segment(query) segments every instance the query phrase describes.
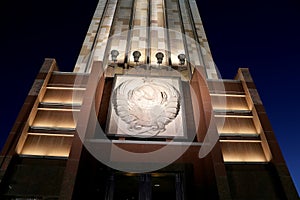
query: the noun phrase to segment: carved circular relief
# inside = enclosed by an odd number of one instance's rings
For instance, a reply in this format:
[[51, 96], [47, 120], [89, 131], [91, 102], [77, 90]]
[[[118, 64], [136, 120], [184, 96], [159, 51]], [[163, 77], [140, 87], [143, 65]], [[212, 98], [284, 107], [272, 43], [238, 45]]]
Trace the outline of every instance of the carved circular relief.
[[126, 124], [127, 133], [131, 135], [147, 135], [154, 136], [165, 131], [166, 129], [166, 125], [170, 123], [178, 114], [180, 107], [180, 96], [178, 90], [168, 83], [161, 80], [149, 78], [145, 78], [143, 79], [129, 80], [123, 81], [113, 92], [112, 99], [113, 107], [117, 116]]

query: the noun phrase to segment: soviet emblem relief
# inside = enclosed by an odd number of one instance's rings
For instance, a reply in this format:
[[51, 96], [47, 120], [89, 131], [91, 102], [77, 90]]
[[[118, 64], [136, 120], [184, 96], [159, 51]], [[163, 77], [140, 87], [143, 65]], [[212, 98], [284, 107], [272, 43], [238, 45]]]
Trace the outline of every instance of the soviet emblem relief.
[[161, 80], [147, 78], [142, 79], [133, 79], [124, 81], [113, 91], [112, 98], [113, 110], [114, 108], [116, 114], [126, 125], [127, 132], [131, 135], [141, 136], [145, 135], [155, 136], [165, 131], [168, 124], [176, 118], [180, 109], [180, 96], [178, 90], [170, 84]]

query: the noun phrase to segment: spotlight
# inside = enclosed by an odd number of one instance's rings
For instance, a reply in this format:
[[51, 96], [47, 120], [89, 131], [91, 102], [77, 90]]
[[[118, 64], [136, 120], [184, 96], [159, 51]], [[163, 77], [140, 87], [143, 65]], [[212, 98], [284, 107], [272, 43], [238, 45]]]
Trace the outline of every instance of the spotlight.
[[159, 53], [155, 53], [157, 54], [155, 55], [157, 59], [157, 63], [160, 64], [161, 64], [164, 57], [164, 54], [161, 52], [157, 52]]
[[133, 52], [134, 62], [138, 63], [139, 61], [139, 57], [140, 59], [141, 53], [139, 51], [135, 51]]
[[186, 58], [185, 54], [180, 54], [179, 53], [178, 58], [180, 62], [180, 65], [184, 65], [185, 64], [185, 60]]
[[116, 62], [117, 61], [117, 57], [119, 54], [120, 53], [116, 50], [112, 50], [111, 53], [111, 55], [112, 61]]

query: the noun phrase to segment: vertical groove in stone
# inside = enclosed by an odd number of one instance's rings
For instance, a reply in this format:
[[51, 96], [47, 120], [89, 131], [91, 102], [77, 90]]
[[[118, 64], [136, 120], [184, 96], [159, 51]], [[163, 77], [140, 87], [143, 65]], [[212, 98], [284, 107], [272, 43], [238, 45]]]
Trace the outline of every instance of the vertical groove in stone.
[[100, 27], [101, 22], [105, 8], [107, 4], [107, 0], [99, 0], [97, 7], [94, 14], [90, 25], [88, 30], [84, 41], [80, 52], [78, 57], [73, 71], [76, 72], [82, 72], [86, 71], [86, 69], [88, 62], [90, 58], [91, 52], [96, 43], [97, 39], [97, 34]]
[[172, 67], [173, 66], [178, 66], [179, 61], [177, 57], [178, 55], [182, 53], [186, 55], [187, 55], [187, 51], [185, 51], [183, 34], [184, 34], [182, 27], [182, 21], [180, 15], [180, 11], [179, 7], [178, 2], [177, 0], [165, 0], [166, 4], [167, 15], [168, 29], [169, 35], [168, 33], [169, 39], [169, 49], [171, 56]]
[[108, 41], [109, 35], [112, 25], [113, 20], [115, 16], [115, 13], [117, 4], [117, 0], [110, 0], [105, 11], [105, 13], [103, 17], [99, 32], [99, 36], [97, 39], [97, 43], [96, 47], [94, 51], [93, 60], [96, 61], [103, 61], [105, 55], [105, 49]]
[[198, 44], [196, 40], [195, 39], [196, 37], [193, 28], [193, 24], [191, 20], [188, 6], [186, 1], [184, 0], [179, 0], [180, 10], [182, 18], [182, 22], [186, 39], [187, 48], [191, 65], [196, 66], [202, 66], [202, 57], [198, 49]]
[[134, 16], [136, 5], [136, 0], [133, 0], [132, 2], [131, 9], [131, 13], [129, 23], [129, 31], [127, 33], [127, 39], [126, 48], [125, 52], [124, 63], [126, 66], [127, 68], [128, 60], [129, 55], [130, 57], [129, 53], [131, 41], [132, 37], [131, 39], [131, 31], [133, 27], [134, 20]]
[[139, 51], [141, 52], [141, 56], [139, 60], [139, 64], [144, 64], [146, 63], [146, 59], [147, 51], [146, 51], [148, 43], [147, 44], [148, 38], [147, 30], [148, 22], [148, 9], [149, 11], [148, 5], [148, 1], [142, 0], [136, 0], [135, 4], [132, 28], [130, 35], [131, 40], [130, 43], [130, 47], [128, 53], [128, 62], [130, 65], [134, 65], [133, 57], [132, 53], [135, 51]]
[[164, 55], [164, 57], [162, 65], [166, 65], [168, 64], [167, 51], [167, 38], [165, 30], [164, 31], [165, 25], [165, 18], [164, 5], [163, 0], [152, 0], [151, 7], [151, 14], [150, 12], [151, 17], [150, 26], [150, 39], [151, 37], [150, 45], [151, 43], [150, 50], [150, 62], [153, 66], [157, 64], [157, 60], [155, 56], [157, 52], [162, 52]]
[[109, 40], [107, 46], [105, 55], [109, 57], [110, 59], [110, 54], [111, 50], [117, 50], [119, 53], [117, 60], [118, 63], [124, 63], [125, 56], [127, 43], [128, 43], [128, 39], [127, 37], [130, 26], [130, 22], [132, 13], [132, 8], [133, 0], [119, 0], [117, 4], [115, 16], [113, 20], [113, 24], [110, 33]]
[[197, 40], [199, 43], [201, 48], [200, 50], [203, 57], [205, 68], [207, 74], [207, 78], [210, 79], [219, 79], [215, 64], [212, 57], [205, 33], [202, 22], [197, 5], [195, 0], [190, 0], [187, 2], [190, 6], [191, 18], [194, 22], [193, 25], [195, 29]]
[[169, 28], [169, 24], [168, 11], [167, 4], [166, 0], [163, 1], [164, 8], [164, 12], [165, 30], [166, 28], [165, 32], [167, 39], [166, 38], [167, 44], [167, 52], [166, 50], [167, 56], [167, 60], [166, 58], [167, 65], [168, 65], [172, 66], [171, 53], [170, 39]]

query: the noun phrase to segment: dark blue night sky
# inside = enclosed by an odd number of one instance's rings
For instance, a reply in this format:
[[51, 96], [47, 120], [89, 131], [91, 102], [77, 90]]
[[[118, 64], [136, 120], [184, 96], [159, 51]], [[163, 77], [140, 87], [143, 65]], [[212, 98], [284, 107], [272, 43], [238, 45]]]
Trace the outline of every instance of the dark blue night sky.
[[[197, 0], [200, 13], [215, 62], [223, 77], [230, 79], [234, 77], [239, 67], [248, 67], [253, 77], [265, 107], [284, 156], [299, 193], [300, 189], [300, 97], [300, 0], [198, 0]], [[0, 80], [2, 88], [0, 119], [0, 147], [4, 144], [6, 138], [40, 68], [45, 57], [56, 58], [61, 71], [72, 71], [98, 0], [36, 0], [18, 1], [2, 0], [0, 4], [1, 46], [0, 62], [1, 68], [1, 76]]]

